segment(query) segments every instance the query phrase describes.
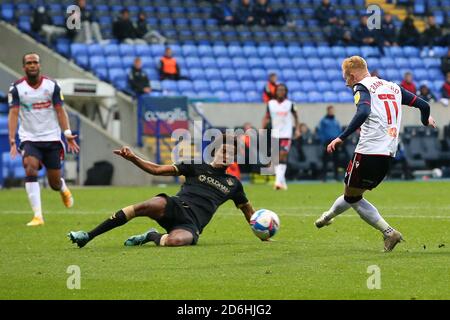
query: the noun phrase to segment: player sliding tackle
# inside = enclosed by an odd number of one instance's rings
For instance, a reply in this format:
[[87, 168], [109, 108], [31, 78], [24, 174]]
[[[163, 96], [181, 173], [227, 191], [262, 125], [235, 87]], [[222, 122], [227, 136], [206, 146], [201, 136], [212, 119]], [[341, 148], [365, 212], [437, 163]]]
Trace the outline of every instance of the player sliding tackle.
[[332, 207], [321, 216], [314, 224], [319, 228], [331, 224], [333, 218], [352, 207], [360, 216], [363, 220], [382, 233], [384, 238], [384, 251], [391, 251], [402, 239], [402, 234], [390, 226], [383, 218], [375, 207], [363, 197], [363, 193], [376, 187], [380, 184], [388, 172], [391, 162], [397, 150], [402, 113], [402, 105], [418, 108], [421, 113], [421, 121], [425, 126], [436, 127], [435, 121], [430, 115], [430, 108], [429, 104], [414, 94], [400, 87], [396, 84], [375, 77], [371, 77], [365, 60], [358, 56], [353, 56], [344, 60], [342, 65], [343, 75], [346, 85], [353, 89], [355, 103], [357, 107], [356, 114], [345, 131], [327, 146], [327, 152], [332, 153], [350, 135], [361, 127], [360, 138], [353, 157], [348, 166], [345, 178], [345, 188], [344, 195], [337, 198]]
[[105, 221], [89, 232], [80, 231], [76, 232], [71, 231], [67, 236], [81, 248], [97, 236], [126, 223], [136, 217], [148, 217], [154, 220], [168, 232], [164, 234], [159, 233], [153, 228], [143, 234], [131, 237], [124, 242], [126, 246], [141, 245], [151, 241], [160, 246], [176, 246], [195, 245], [204, 228], [209, 222], [219, 206], [228, 200], [233, 200], [236, 206], [240, 208], [248, 222], [255, 211], [247, 199], [242, 185], [238, 179], [225, 173], [226, 168], [233, 163], [236, 156], [237, 141], [235, 137], [230, 138], [233, 142], [229, 144], [225, 144], [226, 136], [222, 136], [224, 141], [217, 150], [211, 164], [188, 164], [182, 163], [171, 165], [159, 165], [136, 156], [130, 148], [126, 147], [114, 151], [114, 153], [133, 163], [141, 169], [152, 175], [171, 176], [177, 176], [182, 175], [186, 177], [186, 181], [176, 196], [169, 196], [163, 193], [157, 195], [151, 199], [144, 202], [126, 207], [118, 211]]

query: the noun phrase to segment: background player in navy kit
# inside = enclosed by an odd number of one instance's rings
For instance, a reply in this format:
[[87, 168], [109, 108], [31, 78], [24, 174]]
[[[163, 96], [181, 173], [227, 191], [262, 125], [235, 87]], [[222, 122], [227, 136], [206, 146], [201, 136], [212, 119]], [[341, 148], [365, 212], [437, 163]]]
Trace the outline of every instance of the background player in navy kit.
[[426, 126], [436, 127], [435, 121], [430, 115], [430, 108], [429, 104], [414, 94], [400, 87], [396, 84], [371, 76], [368, 70], [366, 61], [357, 55], [344, 60], [342, 65], [343, 77], [347, 85], [353, 89], [354, 96], [357, 112], [347, 128], [340, 136], [332, 141], [327, 147], [328, 152], [334, 152], [337, 146], [341, 144], [348, 136], [361, 127], [360, 138], [353, 158], [350, 162], [346, 174], [344, 195], [339, 197], [328, 211], [323, 214], [314, 224], [319, 228], [329, 225], [334, 217], [353, 207], [361, 217], [365, 221], [373, 227], [382, 232], [384, 239], [384, 251], [391, 251], [402, 239], [402, 235], [387, 223], [372, 204], [363, 198], [363, 193], [377, 187], [385, 177], [389, 170], [390, 164], [397, 150], [398, 144], [398, 136], [401, 125], [402, 105], [418, 108], [421, 113], [421, 123]]
[[[59, 191], [66, 207], [73, 207], [73, 197], [64, 180], [61, 176], [61, 160], [64, 155], [64, 149], [61, 139], [61, 128], [66, 138], [69, 152], [79, 152], [79, 147], [75, 141], [76, 136], [71, 133], [67, 114], [63, 106], [63, 96], [59, 87], [54, 81], [40, 74], [40, 56], [32, 52], [23, 56], [22, 60], [25, 76], [11, 85], [9, 92], [9, 102], [10, 108], [8, 120], [10, 151], [11, 158], [15, 158], [19, 150], [22, 154], [25, 173], [25, 188], [35, 217], [26, 225], [31, 226], [36, 226], [44, 224], [41, 206], [40, 189], [37, 179], [38, 173], [42, 166], [46, 167], [48, 180], [52, 190]], [[20, 117], [19, 133], [20, 145], [17, 149], [15, 137]]]
[[116, 150], [113, 152], [130, 161], [143, 170], [153, 175], [177, 176], [182, 174], [187, 179], [176, 196], [169, 196], [165, 194], [160, 194], [139, 204], [128, 206], [117, 212], [90, 232], [78, 231], [72, 231], [68, 234], [69, 238], [81, 248], [95, 237], [116, 227], [123, 225], [133, 218], [142, 216], [153, 219], [166, 230], [167, 234], [160, 234], [154, 228], [141, 235], [133, 236], [124, 243], [128, 246], [139, 245], [152, 241], [161, 246], [173, 246], [196, 245], [199, 236], [220, 205], [229, 200], [233, 200], [235, 204], [243, 213], [248, 223], [254, 210], [246, 196], [241, 183], [236, 177], [225, 173], [226, 168], [235, 161], [237, 141], [233, 136], [234, 143], [229, 144], [223, 143], [217, 151], [211, 164], [186, 164], [182, 163], [171, 165], [159, 165], [142, 159], [134, 154], [130, 148], [124, 147], [120, 150]]

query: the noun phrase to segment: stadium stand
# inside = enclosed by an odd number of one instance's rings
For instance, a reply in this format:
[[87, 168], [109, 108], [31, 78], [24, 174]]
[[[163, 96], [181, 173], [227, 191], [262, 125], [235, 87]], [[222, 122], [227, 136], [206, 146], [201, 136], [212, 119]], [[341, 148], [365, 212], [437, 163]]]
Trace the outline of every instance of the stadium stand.
[[[412, 71], [419, 84], [426, 83], [434, 94], [439, 98], [444, 77], [440, 71], [440, 57], [446, 55], [447, 47], [431, 47], [433, 55], [423, 59], [419, 57], [429, 54], [430, 48], [404, 47], [386, 47], [384, 57], [376, 47], [364, 46], [328, 46], [324, 34], [314, 17], [314, 11], [321, 0], [272, 0], [271, 5], [288, 7], [291, 24], [284, 26], [221, 26], [211, 16], [211, 3], [207, 1], [181, 0], [157, 0], [151, 1], [131, 0], [97, 1], [88, 1], [87, 8], [98, 20], [104, 38], [109, 39], [109, 44], [94, 44], [71, 43], [68, 38], [58, 38], [54, 44], [48, 44], [61, 54], [72, 59], [80, 66], [91, 71], [102, 80], [108, 81], [120, 90], [130, 94], [126, 77], [135, 56], [142, 56], [143, 67], [152, 82], [157, 79], [157, 63], [164, 50], [164, 45], [137, 45], [119, 44], [111, 35], [112, 23], [122, 8], [129, 8], [131, 20], [136, 22], [138, 11], [147, 12], [147, 21], [151, 27], [162, 32], [164, 36], [171, 40], [171, 46], [181, 68], [193, 81], [188, 85], [173, 81], [164, 81], [162, 88], [167, 95], [188, 95], [192, 98], [200, 98], [207, 93], [224, 102], [257, 102], [263, 86], [242, 85], [242, 81], [263, 82], [269, 72], [277, 72], [281, 82], [289, 82], [291, 95], [299, 102], [351, 102], [351, 95], [342, 92], [342, 86], [332, 84], [341, 78], [339, 60], [345, 56], [357, 54], [367, 58], [371, 69], [377, 69], [382, 77], [399, 83], [405, 71]], [[33, 9], [41, 1], [0, 0], [0, 18], [15, 25], [22, 31], [28, 33], [40, 41], [44, 41], [40, 35], [32, 32], [29, 22]], [[450, 2], [446, 0], [416, 1], [413, 12], [420, 16], [432, 11], [438, 24], [448, 23]], [[365, 0], [338, 0], [332, 1], [340, 17], [344, 17], [351, 24], [358, 24], [360, 15], [365, 13]], [[55, 25], [63, 25], [65, 20], [65, 9], [73, 1], [46, 1], [45, 5], [52, 15]], [[320, 87], [305, 88], [301, 85], [307, 80], [320, 81], [331, 81], [332, 85], [322, 94], [324, 83], [320, 83]], [[393, 20], [398, 28], [402, 22], [398, 19]], [[235, 6], [238, 1], [231, 1]]]

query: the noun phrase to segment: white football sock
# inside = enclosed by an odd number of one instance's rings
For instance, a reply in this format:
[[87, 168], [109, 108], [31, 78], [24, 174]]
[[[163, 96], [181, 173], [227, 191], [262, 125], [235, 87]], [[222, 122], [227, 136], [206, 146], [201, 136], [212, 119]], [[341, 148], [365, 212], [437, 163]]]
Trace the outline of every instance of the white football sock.
[[275, 168], [275, 184], [281, 184], [280, 177], [280, 166], [279, 164], [274, 166]]
[[61, 180], [61, 184], [62, 182], [60, 192], [66, 192], [64, 191], [68, 190], [67, 186], [64, 179], [62, 177]]
[[389, 235], [394, 229], [385, 221], [379, 213], [377, 209], [369, 202], [364, 198], [359, 201], [355, 203], [351, 204], [351, 205], [360, 216], [366, 222], [376, 229], [380, 231], [385, 235]]
[[326, 215], [326, 219], [329, 220], [344, 212], [350, 208], [351, 204], [346, 201], [345, 202], [344, 195], [341, 195], [341, 196], [337, 198], [332, 206], [328, 211]]
[[41, 200], [40, 193], [40, 187], [39, 182], [26, 182], [25, 185], [26, 190], [30, 204], [34, 213], [34, 216], [37, 217], [42, 218]]
[[279, 180], [280, 184], [285, 185], [286, 183], [285, 175], [287, 167], [287, 165], [285, 164], [279, 164], [278, 167], [279, 176]]

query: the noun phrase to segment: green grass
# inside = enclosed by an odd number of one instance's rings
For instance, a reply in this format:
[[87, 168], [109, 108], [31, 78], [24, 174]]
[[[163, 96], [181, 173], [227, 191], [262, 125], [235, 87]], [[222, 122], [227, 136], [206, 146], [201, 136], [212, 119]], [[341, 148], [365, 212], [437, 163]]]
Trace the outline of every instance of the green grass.
[[[274, 192], [267, 186], [248, 185], [245, 190], [255, 207], [272, 209], [280, 215], [281, 229], [274, 242], [261, 242], [251, 232], [242, 215], [230, 202], [221, 207], [203, 233], [197, 246], [177, 248], [161, 248], [150, 244], [140, 247], [124, 247], [123, 242], [128, 236], [142, 232], [157, 224], [145, 218], [138, 218], [123, 226], [99, 237], [82, 249], [75, 248], [65, 236], [69, 230], [89, 230], [121, 207], [147, 199], [160, 192], [175, 193], [178, 187], [114, 188], [73, 189], [76, 205], [71, 211], [64, 208], [57, 193], [44, 189], [42, 197], [46, 223], [43, 227], [31, 228], [24, 225], [32, 218], [24, 189], [0, 191], [0, 299], [450, 299], [450, 182], [389, 182], [383, 184], [376, 190], [367, 194], [367, 199], [376, 205], [386, 220], [402, 232], [407, 241], [401, 244], [391, 253], [382, 253], [382, 235], [364, 223], [352, 209], [338, 217], [332, 226], [319, 230], [314, 229], [313, 222], [335, 199], [342, 191], [342, 184], [292, 184], [287, 192]], [[67, 267], [76, 264], [81, 268], [81, 290], [67, 290]], [[367, 289], [367, 267], [375, 264], [381, 269], [381, 290]]]

